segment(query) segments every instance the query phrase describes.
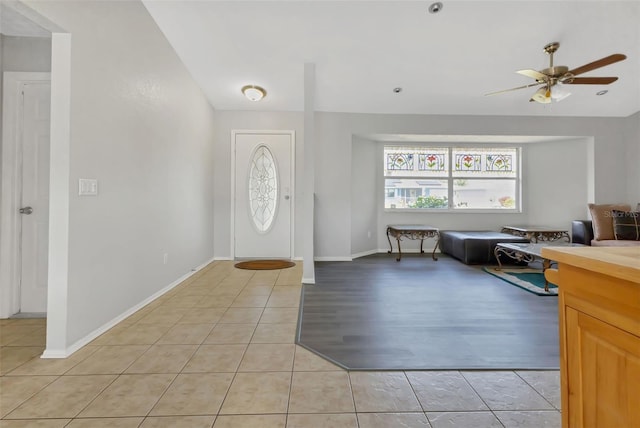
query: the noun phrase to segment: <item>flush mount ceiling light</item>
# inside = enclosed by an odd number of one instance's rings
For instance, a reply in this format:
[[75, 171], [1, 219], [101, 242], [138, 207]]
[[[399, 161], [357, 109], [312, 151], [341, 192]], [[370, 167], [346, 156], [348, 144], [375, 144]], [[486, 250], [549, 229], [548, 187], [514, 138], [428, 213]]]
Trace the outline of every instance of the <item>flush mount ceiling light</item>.
[[442, 9], [443, 8], [443, 4], [440, 2], [434, 2], [436, 3], [432, 3], [429, 7], [429, 12], [433, 14], [439, 13]]
[[254, 101], [259, 101], [266, 96], [266, 90], [260, 86], [254, 85], [247, 85], [242, 87], [241, 91], [249, 100]]
[[600, 96], [604, 95], [608, 93], [608, 90], [602, 90], [598, 92], [597, 91], [596, 95]]

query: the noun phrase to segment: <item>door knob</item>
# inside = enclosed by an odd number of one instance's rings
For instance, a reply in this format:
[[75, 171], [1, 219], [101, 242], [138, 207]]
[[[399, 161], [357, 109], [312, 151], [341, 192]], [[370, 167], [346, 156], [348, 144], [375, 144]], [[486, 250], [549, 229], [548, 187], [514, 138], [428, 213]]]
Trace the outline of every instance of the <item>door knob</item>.
[[21, 214], [25, 214], [28, 215], [32, 214], [33, 210], [33, 208], [28, 206], [26, 207], [20, 208], [19, 211]]

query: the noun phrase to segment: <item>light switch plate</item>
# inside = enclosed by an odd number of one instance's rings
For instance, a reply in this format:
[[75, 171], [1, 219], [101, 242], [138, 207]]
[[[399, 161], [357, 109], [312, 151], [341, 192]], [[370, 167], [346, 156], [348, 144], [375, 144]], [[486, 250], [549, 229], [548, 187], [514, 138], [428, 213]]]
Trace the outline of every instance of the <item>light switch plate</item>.
[[79, 179], [79, 196], [98, 196], [98, 179]]

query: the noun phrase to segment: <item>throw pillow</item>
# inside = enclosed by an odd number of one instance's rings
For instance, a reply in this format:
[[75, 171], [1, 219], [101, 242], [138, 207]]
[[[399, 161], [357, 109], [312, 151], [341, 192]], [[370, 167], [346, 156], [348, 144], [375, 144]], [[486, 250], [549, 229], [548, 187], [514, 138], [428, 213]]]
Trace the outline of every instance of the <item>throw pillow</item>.
[[613, 222], [615, 238], [617, 240], [631, 240], [640, 241], [640, 212], [622, 211], [613, 210]]
[[594, 240], [600, 241], [601, 240], [614, 240], [615, 236], [613, 228], [613, 217], [612, 210], [623, 211], [631, 211], [630, 205], [624, 204], [589, 204], [589, 208], [593, 223]]

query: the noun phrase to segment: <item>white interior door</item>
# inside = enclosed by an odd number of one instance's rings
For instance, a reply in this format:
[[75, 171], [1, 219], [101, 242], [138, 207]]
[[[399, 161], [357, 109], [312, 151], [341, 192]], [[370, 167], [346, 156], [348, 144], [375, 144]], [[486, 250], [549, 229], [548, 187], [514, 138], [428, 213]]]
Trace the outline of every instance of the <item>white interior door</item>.
[[18, 169], [21, 177], [20, 238], [20, 312], [46, 312], [47, 298], [49, 190], [49, 152], [50, 106], [50, 83], [38, 82], [23, 84], [22, 125], [20, 130], [21, 138], [21, 164]]
[[293, 170], [292, 163], [293, 133], [248, 133], [236, 132], [234, 141], [235, 149], [235, 158], [234, 251], [235, 257], [240, 259], [251, 258], [281, 258], [290, 259], [292, 255], [292, 222]]

